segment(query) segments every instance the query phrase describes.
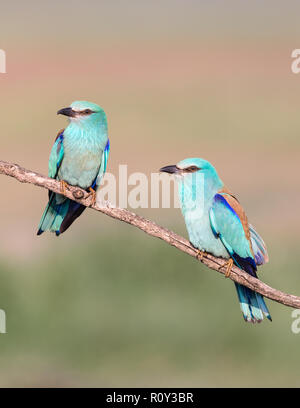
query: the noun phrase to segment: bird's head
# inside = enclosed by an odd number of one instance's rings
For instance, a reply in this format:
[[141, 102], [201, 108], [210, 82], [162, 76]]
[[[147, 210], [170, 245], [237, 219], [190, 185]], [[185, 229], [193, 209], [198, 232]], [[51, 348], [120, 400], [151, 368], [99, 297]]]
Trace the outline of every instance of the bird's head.
[[160, 169], [160, 172], [164, 172], [176, 175], [182, 177], [187, 177], [192, 174], [197, 172], [198, 173], [205, 173], [211, 175], [215, 175], [216, 171], [214, 167], [207, 161], [203, 159], [199, 158], [189, 158], [181, 161], [175, 165], [169, 165], [164, 167]]
[[164, 167], [160, 169], [160, 172], [164, 172], [175, 175], [177, 180], [181, 183], [183, 183], [187, 186], [191, 186], [196, 183], [203, 181], [204, 184], [219, 187], [223, 184], [218, 175], [214, 167], [206, 160], [199, 158], [189, 158], [181, 161], [175, 165], [169, 165]]
[[94, 103], [86, 101], [74, 101], [70, 106], [66, 108], [61, 109], [56, 113], [59, 114], [64, 115], [68, 117], [70, 121], [82, 126], [87, 125], [91, 125], [96, 124], [99, 122], [103, 122], [106, 126], [106, 116], [104, 110], [98, 105]]

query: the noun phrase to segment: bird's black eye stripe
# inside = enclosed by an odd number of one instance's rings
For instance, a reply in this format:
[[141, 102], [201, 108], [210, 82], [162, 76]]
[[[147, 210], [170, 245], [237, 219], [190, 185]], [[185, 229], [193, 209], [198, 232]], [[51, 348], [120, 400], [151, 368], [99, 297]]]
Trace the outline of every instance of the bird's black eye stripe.
[[202, 169], [200, 169], [200, 168], [194, 165], [188, 167], [182, 170], [185, 172], [191, 172], [189, 173], [194, 172]]
[[90, 109], [86, 109], [82, 111], [81, 110], [80, 114], [87, 115], [91, 114], [94, 112]]

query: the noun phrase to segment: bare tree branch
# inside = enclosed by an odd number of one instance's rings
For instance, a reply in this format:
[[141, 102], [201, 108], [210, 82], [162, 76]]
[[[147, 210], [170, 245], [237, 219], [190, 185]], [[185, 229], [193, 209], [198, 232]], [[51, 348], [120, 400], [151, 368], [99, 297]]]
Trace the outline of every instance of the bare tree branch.
[[[125, 209], [118, 208], [108, 204], [102, 207], [98, 207], [97, 204], [93, 205], [93, 197], [87, 192], [77, 187], [68, 186], [65, 192], [65, 196], [85, 206], [132, 225], [140, 229], [149, 235], [161, 239], [185, 253], [198, 259], [198, 251], [185, 239], [171, 231], [159, 226], [155, 223], [131, 212]], [[229, 278], [235, 282], [239, 283], [257, 292], [270, 299], [287, 306], [300, 309], [300, 297], [282, 292], [267, 285], [258, 279], [254, 278], [237, 267], [233, 266], [230, 272]], [[62, 194], [61, 189], [60, 182], [23, 168], [16, 164], [5, 162], [0, 160], [0, 173], [14, 178], [23, 183], [28, 183]], [[205, 253], [201, 262], [211, 269], [221, 273], [225, 275], [226, 269], [226, 260]]]

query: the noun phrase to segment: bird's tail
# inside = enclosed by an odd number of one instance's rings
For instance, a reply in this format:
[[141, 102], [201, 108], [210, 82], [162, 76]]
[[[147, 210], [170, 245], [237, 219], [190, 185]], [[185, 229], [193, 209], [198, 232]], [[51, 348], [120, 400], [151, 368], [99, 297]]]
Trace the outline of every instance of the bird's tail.
[[52, 232], [55, 232], [57, 236], [66, 231], [73, 222], [79, 217], [86, 207], [81, 205], [58, 194], [50, 193], [49, 200], [41, 219], [38, 230], [37, 235], [41, 235], [44, 231], [48, 230]]
[[[264, 316], [268, 318], [271, 322], [272, 319], [263, 297], [262, 295], [242, 285], [235, 283], [238, 295], [240, 305], [245, 321], [255, 323], [259, 323], [263, 320]], [[236, 265], [252, 276], [257, 278], [256, 269], [256, 265], [254, 260], [250, 258], [242, 258], [235, 254], [233, 258]]]
[[271, 322], [272, 319], [263, 297], [262, 295], [242, 285], [235, 283], [241, 308], [245, 321], [254, 323], [258, 322], [259, 324], [263, 319], [265, 315]]

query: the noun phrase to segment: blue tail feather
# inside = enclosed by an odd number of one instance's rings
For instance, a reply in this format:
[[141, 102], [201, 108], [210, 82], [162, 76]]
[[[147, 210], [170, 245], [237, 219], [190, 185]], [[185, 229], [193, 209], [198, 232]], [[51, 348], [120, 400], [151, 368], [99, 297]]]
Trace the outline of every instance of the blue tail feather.
[[[252, 322], [252, 323], [261, 322], [265, 315], [271, 322], [272, 319], [263, 297], [262, 295], [242, 285], [235, 283], [241, 308], [245, 321]], [[244, 259], [235, 254], [233, 256], [236, 265], [252, 276], [257, 278], [256, 271], [256, 266], [251, 259]], [[248, 261], [251, 260], [251, 262]]]
[[235, 283], [241, 308], [245, 321], [251, 322], [253, 323], [257, 322], [261, 322], [265, 315], [271, 322], [272, 319], [266, 305], [262, 295], [253, 291], [246, 287], [242, 285]]
[[51, 192], [48, 203], [41, 219], [38, 230], [37, 235], [41, 235], [44, 231], [48, 230], [55, 233], [58, 236], [69, 228], [69, 227], [79, 215], [83, 212], [86, 207], [79, 204], [71, 200], [67, 199], [62, 200], [62, 196], [58, 195]]
[[86, 207], [76, 202], [69, 200], [70, 201], [68, 211], [62, 222], [60, 226], [59, 232], [58, 236], [61, 233], [65, 232], [70, 226], [82, 213], [86, 208]]

